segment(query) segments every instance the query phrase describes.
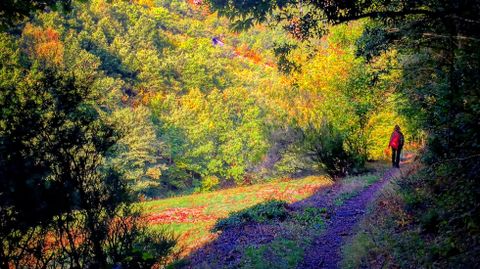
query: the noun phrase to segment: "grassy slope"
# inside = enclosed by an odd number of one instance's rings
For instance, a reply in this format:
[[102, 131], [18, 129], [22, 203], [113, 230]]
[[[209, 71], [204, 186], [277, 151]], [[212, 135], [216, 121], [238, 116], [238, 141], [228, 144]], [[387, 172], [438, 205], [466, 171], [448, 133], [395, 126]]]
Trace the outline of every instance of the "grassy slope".
[[182, 250], [183, 254], [187, 254], [192, 250], [197, 248], [203, 244], [216, 238], [216, 234], [209, 231], [218, 219], [227, 217], [229, 213], [247, 208], [259, 203], [269, 200], [274, 199], [284, 200], [288, 202], [294, 202], [307, 198], [320, 189], [334, 185], [332, 181], [326, 177], [322, 176], [310, 176], [300, 179], [286, 179], [274, 181], [269, 183], [235, 188], [214, 192], [197, 194], [153, 201], [145, 202], [140, 204], [152, 225], [153, 228], [172, 230], [179, 236], [179, 246]]

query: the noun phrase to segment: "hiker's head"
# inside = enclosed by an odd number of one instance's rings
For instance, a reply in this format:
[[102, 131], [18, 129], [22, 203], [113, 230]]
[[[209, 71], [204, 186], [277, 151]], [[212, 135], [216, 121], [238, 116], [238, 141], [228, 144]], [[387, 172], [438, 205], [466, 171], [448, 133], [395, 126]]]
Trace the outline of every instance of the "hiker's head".
[[400, 131], [400, 126], [399, 125], [395, 125], [394, 130], [396, 131]]

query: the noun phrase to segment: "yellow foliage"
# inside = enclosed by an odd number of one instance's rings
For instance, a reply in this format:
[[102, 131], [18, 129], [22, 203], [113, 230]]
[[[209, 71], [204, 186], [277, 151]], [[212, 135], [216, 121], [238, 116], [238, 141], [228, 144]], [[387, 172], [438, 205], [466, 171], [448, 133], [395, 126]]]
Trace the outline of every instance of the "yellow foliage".
[[388, 160], [390, 157], [390, 152], [387, 150], [390, 137], [393, 131], [394, 126], [397, 124], [401, 126], [403, 134], [407, 134], [409, 131], [407, 128], [406, 120], [391, 110], [385, 110], [387, 111], [382, 111], [372, 116], [368, 124], [369, 126], [368, 140], [369, 142], [369, 150], [368, 154], [370, 159], [383, 159]]
[[160, 179], [161, 173], [162, 175], [160, 168], [158, 167], [151, 167], [153, 168], [148, 168], [146, 172], [146, 175], [153, 179], [157, 180]]
[[134, 2], [139, 5], [150, 8], [155, 6], [155, 4], [153, 0], [135, 0]]

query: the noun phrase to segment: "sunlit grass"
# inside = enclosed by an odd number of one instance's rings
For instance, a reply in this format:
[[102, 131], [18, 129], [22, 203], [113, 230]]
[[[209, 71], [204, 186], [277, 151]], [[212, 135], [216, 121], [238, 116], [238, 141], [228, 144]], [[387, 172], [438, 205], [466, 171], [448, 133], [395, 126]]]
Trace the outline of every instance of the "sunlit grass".
[[310, 176], [299, 179], [284, 179], [257, 185], [240, 187], [207, 193], [203, 193], [145, 202], [140, 204], [152, 226], [153, 229], [167, 229], [173, 231], [179, 238], [179, 248], [182, 249], [182, 254], [186, 255], [193, 250], [210, 241], [216, 238], [217, 234], [211, 232], [210, 230], [218, 219], [227, 217], [229, 213], [244, 209], [271, 199], [283, 200], [289, 202], [293, 202], [307, 198], [320, 189], [326, 187], [333, 185], [333, 181], [324, 176]]

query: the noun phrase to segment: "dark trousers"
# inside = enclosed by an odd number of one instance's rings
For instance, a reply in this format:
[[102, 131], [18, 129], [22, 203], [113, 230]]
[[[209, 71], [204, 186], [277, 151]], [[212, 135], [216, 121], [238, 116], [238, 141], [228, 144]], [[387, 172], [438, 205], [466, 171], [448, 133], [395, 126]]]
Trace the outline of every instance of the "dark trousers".
[[399, 168], [400, 159], [400, 155], [401, 153], [402, 147], [397, 148], [399, 149], [393, 149], [392, 147], [392, 166], [395, 167]]

